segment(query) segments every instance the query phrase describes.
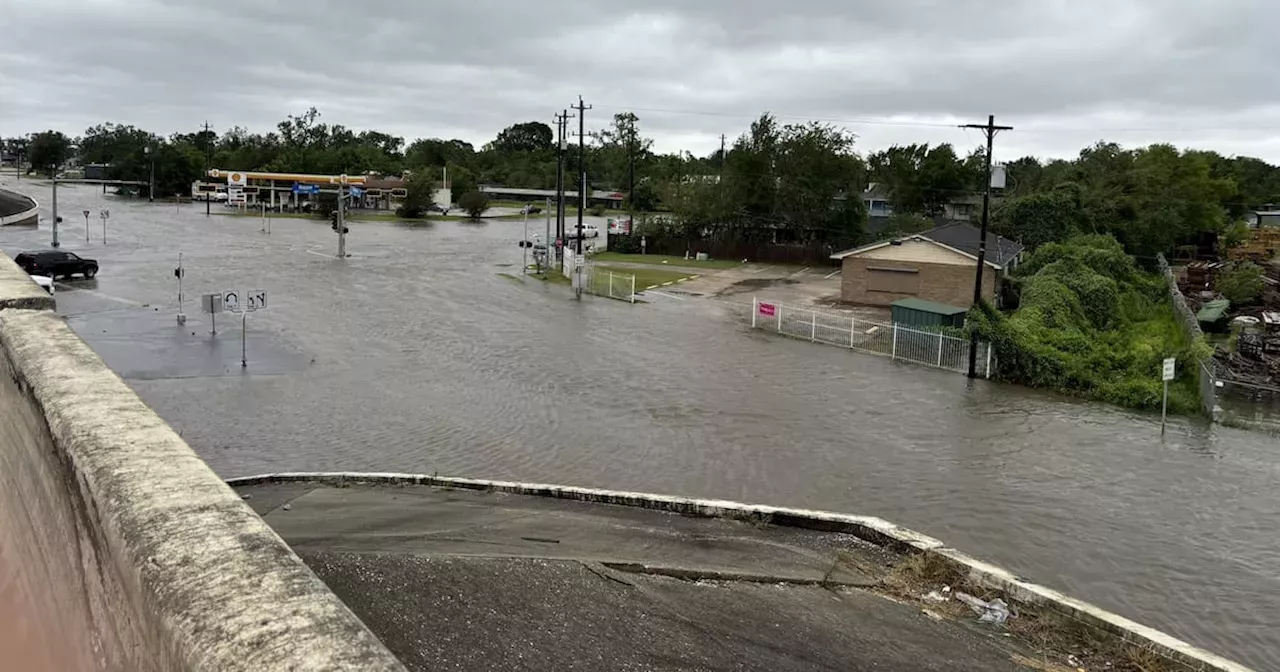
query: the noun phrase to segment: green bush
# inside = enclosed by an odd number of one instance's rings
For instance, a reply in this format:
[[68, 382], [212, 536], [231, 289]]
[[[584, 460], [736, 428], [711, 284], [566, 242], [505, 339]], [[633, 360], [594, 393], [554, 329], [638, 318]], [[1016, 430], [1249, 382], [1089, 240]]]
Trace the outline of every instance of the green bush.
[[641, 252], [640, 236], [632, 234], [614, 234], [609, 236], [609, 251], [625, 254], [636, 254]]
[[1164, 289], [1163, 277], [1142, 273], [1112, 238], [1101, 236], [1081, 236], [1062, 243], [1043, 244], [1021, 269], [1022, 300], [1018, 311], [1006, 316], [985, 303], [971, 312], [967, 328], [979, 337], [990, 342], [999, 363], [997, 375], [1002, 379], [1130, 407], [1148, 409], [1159, 408], [1163, 388], [1158, 373], [1162, 359], [1172, 356], [1179, 360], [1179, 377], [1171, 387], [1170, 406], [1179, 413], [1198, 410], [1197, 369], [1192, 363], [1206, 355], [1207, 345], [1188, 342]]
[[458, 204], [471, 218], [478, 218], [489, 208], [489, 199], [487, 195], [479, 191], [471, 191], [466, 193], [459, 199]]
[[1256, 303], [1265, 288], [1263, 269], [1256, 264], [1249, 262], [1242, 262], [1218, 274], [1214, 282], [1215, 289], [1235, 305]]
[[601, 205], [595, 205], [590, 208], [589, 212], [591, 216], [598, 217], [604, 216], [606, 212], [605, 206]]

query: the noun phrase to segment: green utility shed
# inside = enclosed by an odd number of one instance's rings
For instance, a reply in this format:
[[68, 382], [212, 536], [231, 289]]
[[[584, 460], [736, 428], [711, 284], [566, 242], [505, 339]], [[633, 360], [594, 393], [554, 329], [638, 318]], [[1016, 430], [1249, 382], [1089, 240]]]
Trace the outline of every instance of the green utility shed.
[[968, 309], [914, 298], [908, 298], [896, 301], [891, 304], [891, 316], [894, 323], [905, 327], [919, 329], [931, 329], [941, 327], [963, 327]]

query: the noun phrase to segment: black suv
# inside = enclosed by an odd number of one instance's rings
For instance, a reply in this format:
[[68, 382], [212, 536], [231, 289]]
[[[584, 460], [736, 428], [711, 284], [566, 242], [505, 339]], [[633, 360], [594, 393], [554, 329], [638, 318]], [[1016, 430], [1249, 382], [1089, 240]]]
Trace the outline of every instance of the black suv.
[[82, 258], [73, 253], [57, 250], [46, 250], [20, 253], [14, 260], [26, 273], [34, 275], [43, 275], [55, 279], [59, 277], [67, 277], [77, 274], [82, 274], [86, 278], [92, 278], [98, 271], [98, 265], [97, 260]]

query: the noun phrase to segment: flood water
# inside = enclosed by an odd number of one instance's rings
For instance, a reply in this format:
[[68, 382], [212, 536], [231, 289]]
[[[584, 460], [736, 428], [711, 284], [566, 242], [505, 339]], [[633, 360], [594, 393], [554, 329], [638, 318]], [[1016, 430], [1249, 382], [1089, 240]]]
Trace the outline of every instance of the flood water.
[[[271, 471], [378, 470], [535, 481], [702, 496], [879, 516], [933, 535], [971, 554], [1259, 669], [1280, 669], [1280, 494], [1280, 444], [1267, 435], [1177, 419], [1162, 439], [1159, 418], [890, 362], [884, 359], [753, 332], [739, 318], [743, 307], [711, 300], [658, 298], [636, 305], [591, 298], [573, 302], [566, 288], [510, 280], [499, 273], [519, 274], [521, 222], [412, 226], [354, 222], [345, 263], [332, 258], [336, 238], [325, 223], [277, 218], [268, 237], [257, 218], [205, 217], [203, 205], [151, 205], [103, 196], [94, 187], [60, 189], [65, 246], [101, 260], [100, 277], [59, 287], [58, 306], [73, 326], [224, 478]], [[185, 256], [187, 297], [232, 288], [269, 290], [271, 307], [248, 318], [250, 366], [241, 372], [239, 323], [227, 315], [216, 338], [195, 305], [185, 329], [175, 327], [176, 282], [172, 273], [179, 251]], [[0, 247], [10, 253], [47, 245], [50, 231], [0, 229]], [[110, 207], [108, 244], [101, 244], [99, 208]], [[47, 203], [47, 188], [24, 183], [18, 188]], [[83, 207], [91, 210], [90, 243], [84, 243]]]

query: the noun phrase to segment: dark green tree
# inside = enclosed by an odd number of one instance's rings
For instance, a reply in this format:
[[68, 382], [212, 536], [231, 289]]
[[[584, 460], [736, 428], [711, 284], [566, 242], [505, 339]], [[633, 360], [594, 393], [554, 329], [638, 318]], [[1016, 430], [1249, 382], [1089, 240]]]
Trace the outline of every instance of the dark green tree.
[[553, 133], [549, 125], [536, 121], [531, 121], [510, 126], [501, 131], [492, 144], [491, 148], [496, 151], [506, 153], [549, 151], [553, 148]]
[[487, 195], [479, 191], [471, 191], [464, 194], [458, 202], [459, 206], [473, 219], [477, 219], [489, 208], [489, 200]]
[[405, 182], [406, 196], [396, 211], [397, 217], [415, 219], [424, 217], [433, 201], [436, 182], [431, 176], [425, 173], [415, 173]]
[[51, 172], [55, 166], [62, 166], [72, 155], [72, 141], [61, 132], [50, 130], [32, 135], [27, 152], [28, 160], [32, 168], [39, 172]]

